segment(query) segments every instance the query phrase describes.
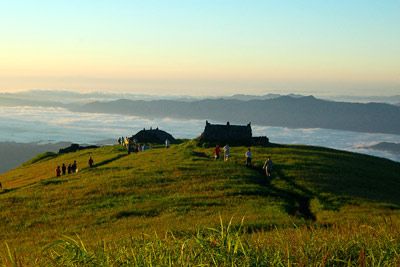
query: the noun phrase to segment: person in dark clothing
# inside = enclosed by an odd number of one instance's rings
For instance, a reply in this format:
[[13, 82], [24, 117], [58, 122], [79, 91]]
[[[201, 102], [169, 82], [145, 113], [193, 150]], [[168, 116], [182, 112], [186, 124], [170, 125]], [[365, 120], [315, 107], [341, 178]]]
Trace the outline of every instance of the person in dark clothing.
[[76, 160], [75, 160], [71, 167], [71, 169], [72, 173], [76, 173], [77, 171], [77, 164]]
[[134, 147], [135, 145], [133, 141], [134, 140], [128, 139], [127, 150], [129, 155], [130, 154], [133, 152], [134, 152]]
[[66, 172], [67, 168], [65, 164], [63, 163], [61, 168], [62, 170], [62, 175], [66, 175]]
[[92, 168], [94, 163], [94, 161], [90, 155], [90, 157], [88, 163], [90, 168]]
[[71, 174], [72, 172], [72, 168], [71, 164], [68, 164], [67, 171], [68, 174]]

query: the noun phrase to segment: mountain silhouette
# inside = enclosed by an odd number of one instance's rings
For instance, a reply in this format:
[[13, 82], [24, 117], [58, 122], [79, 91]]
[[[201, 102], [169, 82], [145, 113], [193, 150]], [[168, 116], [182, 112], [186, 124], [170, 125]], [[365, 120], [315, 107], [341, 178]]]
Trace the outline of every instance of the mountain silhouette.
[[312, 96], [299, 97], [283, 96], [271, 99], [242, 101], [234, 99], [208, 99], [189, 102], [170, 100], [136, 101], [123, 99], [109, 102], [95, 102], [70, 108], [75, 111], [134, 115], [155, 118], [162, 118], [166, 117], [188, 119], [198, 119], [222, 121], [230, 121], [234, 123], [252, 122], [253, 124], [271, 126], [298, 128], [323, 128], [363, 132], [400, 134], [400, 107], [394, 105], [381, 103], [354, 103], [330, 101], [318, 99]]

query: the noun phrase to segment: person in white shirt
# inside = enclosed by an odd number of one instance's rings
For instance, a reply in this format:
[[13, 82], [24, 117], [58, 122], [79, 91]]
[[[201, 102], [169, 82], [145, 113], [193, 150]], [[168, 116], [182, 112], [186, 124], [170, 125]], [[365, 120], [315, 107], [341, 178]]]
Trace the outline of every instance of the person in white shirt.
[[170, 140], [168, 139], [166, 139], [165, 142], [165, 147], [168, 148], [169, 148], [170, 144]]
[[273, 163], [271, 159], [269, 158], [271, 157], [268, 157], [264, 164], [263, 169], [265, 169], [266, 175], [267, 177], [271, 177], [272, 170], [273, 166]]
[[223, 147], [224, 153], [224, 161], [228, 161], [228, 160], [230, 156], [230, 148], [228, 144], [227, 144]]

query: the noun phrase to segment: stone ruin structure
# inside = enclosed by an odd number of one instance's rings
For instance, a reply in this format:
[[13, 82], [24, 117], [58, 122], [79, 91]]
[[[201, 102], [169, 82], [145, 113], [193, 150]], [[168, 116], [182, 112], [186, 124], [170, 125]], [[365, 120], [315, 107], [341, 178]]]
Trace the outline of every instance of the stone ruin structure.
[[144, 129], [140, 131], [134, 135], [129, 139], [134, 140], [138, 143], [143, 143], [160, 144], [164, 144], [167, 139], [169, 140], [171, 144], [173, 144], [177, 142], [175, 138], [170, 134], [164, 131], [157, 128], [155, 129], [149, 128], [151, 129]]
[[71, 144], [71, 145], [65, 148], [61, 148], [58, 153], [60, 154], [64, 154], [78, 151], [88, 149], [99, 148], [99, 146], [94, 145], [82, 146], [78, 144]]
[[240, 125], [231, 125], [228, 121], [226, 125], [216, 124], [212, 124], [206, 121], [206, 125], [204, 131], [199, 138], [199, 145], [212, 146], [218, 145], [223, 146], [228, 143], [231, 146], [249, 146], [253, 145], [266, 146], [270, 143], [266, 136], [258, 137], [253, 137], [252, 132], [251, 123], [244, 126]]

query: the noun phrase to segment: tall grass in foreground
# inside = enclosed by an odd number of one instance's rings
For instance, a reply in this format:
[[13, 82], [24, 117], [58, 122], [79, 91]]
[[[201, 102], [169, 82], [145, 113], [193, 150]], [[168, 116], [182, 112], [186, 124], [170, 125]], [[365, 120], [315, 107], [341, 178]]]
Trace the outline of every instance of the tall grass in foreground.
[[74, 237], [65, 236], [44, 248], [41, 257], [32, 262], [19, 258], [7, 247], [7, 255], [2, 256], [2, 264], [6, 266], [18, 266], [22, 265], [39, 266], [400, 266], [400, 232], [399, 223], [387, 222], [374, 227], [360, 224], [335, 225], [328, 227], [294, 227], [290, 229], [276, 229], [268, 232], [246, 233], [243, 223], [239, 225], [225, 224], [221, 221], [219, 228], [205, 228], [191, 235], [177, 234], [167, 232], [164, 237], [144, 235], [128, 239], [119, 243], [103, 241], [96, 246], [89, 248], [78, 236]]

